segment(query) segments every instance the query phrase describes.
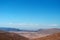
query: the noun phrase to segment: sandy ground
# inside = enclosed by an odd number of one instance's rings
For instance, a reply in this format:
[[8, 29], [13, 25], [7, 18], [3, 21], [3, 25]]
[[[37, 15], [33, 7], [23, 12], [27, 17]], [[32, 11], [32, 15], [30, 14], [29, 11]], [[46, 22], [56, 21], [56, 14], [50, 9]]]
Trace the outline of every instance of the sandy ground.
[[35, 32], [12, 32], [15, 33], [28, 38], [31, 39], [33, 39], [43, 37], [50, 35], [51, 34], [42, 34]]

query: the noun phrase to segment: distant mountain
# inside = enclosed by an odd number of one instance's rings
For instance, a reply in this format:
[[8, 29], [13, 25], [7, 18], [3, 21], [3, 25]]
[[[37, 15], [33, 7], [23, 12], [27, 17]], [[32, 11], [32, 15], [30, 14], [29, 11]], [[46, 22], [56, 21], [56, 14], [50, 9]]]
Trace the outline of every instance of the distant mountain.
[[14, 28], [10, 28], [0, 27], [0, 30], [7, 31], [18, 31], [29, 32], [36, 32], [44, 34], [48, 34], [60, 32], [60, 29], [56, 28], [49, 29], [45, 29], [33, 30], [25, 30]]
[[0, 31], [0, 40], [30, 40], [27, 38], [14, 33], [4, 32], [6, 31]]
[[34, 30], [26, 30], [14, 28], [10, 28], [0, 27], [0, 30], [7, 31], [18, 31], [29, 32], [37, 32]]
[[60, 29], [58, 28], [53, 28], [49, 29], [43, 29], [39, 30], [41, 29], [37, 30], [38, 33], [45, 34], [49, 34], [56, 33], [60, 32]]
[[6, 27], [0, 27], [0, 30], [7, 31], [18, 31], [29, 32], [35, 32], [35, 30], [26, 30], [14, 28], [7, 28], [9, 27], [5, 28]]
[[54, 34], [53, 34], [43, 37], [35, 39], [33, 40], [60, 40], [60, 33], [56, 33]]
[[22, 31], [20, 29], [14, 28], [10, 28], [0, 27], [0, 30], [7, 31]]

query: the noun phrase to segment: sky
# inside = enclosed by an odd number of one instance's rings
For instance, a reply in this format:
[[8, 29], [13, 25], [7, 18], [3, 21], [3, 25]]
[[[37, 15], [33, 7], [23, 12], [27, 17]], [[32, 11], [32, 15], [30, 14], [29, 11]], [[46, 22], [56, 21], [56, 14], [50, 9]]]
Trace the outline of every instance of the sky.
[[27, 29], [33, 29], [46, 28], [60, 28], [60, 0], [0, 0], [0, 27], [10, 27], [14, 28]]

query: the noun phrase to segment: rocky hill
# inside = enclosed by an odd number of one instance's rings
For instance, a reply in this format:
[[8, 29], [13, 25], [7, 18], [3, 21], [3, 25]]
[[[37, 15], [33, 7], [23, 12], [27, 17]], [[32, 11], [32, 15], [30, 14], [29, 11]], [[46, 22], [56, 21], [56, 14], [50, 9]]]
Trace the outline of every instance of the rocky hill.
[[14, 33], [4, 32], [6, 31], [0, 31], [0, 40], [29, 40], [29, 39], [19, 35]]
[[39, 30], [37, 32], [41, 34], [51, 34], [60, 32], [60, 28], [53, 28], [49, 29], [45, 29]]
[[60, 40], [60, 33], [56, 33], [48, 36], [35, 39], [33, 40]]

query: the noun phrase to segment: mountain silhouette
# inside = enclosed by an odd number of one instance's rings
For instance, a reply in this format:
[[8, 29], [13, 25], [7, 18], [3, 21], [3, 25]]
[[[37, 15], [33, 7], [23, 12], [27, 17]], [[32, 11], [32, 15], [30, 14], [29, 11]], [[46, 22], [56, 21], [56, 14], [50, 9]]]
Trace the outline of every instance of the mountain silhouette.
[[2, 27], [0, 27], [0, 30], [7, 31], [22, 31], [20, 29], [14, 28], [10, 28], [6, 27], [8, 28]]

